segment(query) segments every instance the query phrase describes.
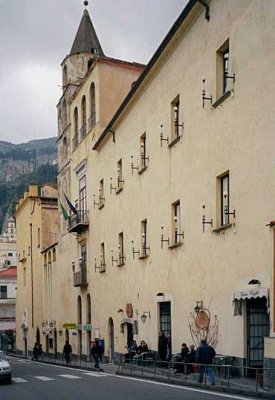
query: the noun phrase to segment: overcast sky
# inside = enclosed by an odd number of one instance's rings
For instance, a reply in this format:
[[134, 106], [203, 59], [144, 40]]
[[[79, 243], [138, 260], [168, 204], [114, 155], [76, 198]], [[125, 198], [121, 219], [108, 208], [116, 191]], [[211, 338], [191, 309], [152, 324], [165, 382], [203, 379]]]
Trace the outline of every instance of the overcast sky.
[[[63, 59], [70, 51], [84, 8], [82, 0], [0, 0], [0, 139], [14, 143], [18, 143], [57, 135], [57, 128], [56, 105], [61, 93], [61, 71], [60, 64]], [[188, 0], [89, 0], [88, 10], [104, 52], [108, 56], [143, 63], [147, 63], [170, 28], [186, 4]]]

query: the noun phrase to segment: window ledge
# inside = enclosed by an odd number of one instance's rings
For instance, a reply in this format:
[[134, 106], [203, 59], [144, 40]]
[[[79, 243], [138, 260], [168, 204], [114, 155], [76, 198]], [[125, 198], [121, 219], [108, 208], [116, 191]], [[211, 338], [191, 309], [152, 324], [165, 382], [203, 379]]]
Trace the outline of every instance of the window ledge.
[[138, 173], [139, 175], [143, 174], [148, 167], [149, 166], [145, 166], [141, 168]]
[[169, 246], [168, 245], [168, 249], [170, 249], [171, 250], [181, 246], [183, 243], [181, 242], [177, 242], [179, 243], [175, 243]]
[[170, 148], [177, 144], [179, 141], [180, 141], [181, 137], [180, 135], [176, 137], [168, 144], [169, 149]]
[[106, 203], [103, 203], [99, 205], [98, 208], [99, 210], [103, 208], [105, 204]]
[[212, 107], [215, 108], [216, 108], [230, 96], [231, 92], [231, 90], [228, 90], [228, 91], [224, 93], [221, 97], [216, 100], [215, 103], [212, 104]]
[[123, 188], [123, 186], [121, 187], [116, 190], [116, 194], [118, 194], [122, 192]]
[[146, 254], [139, 256], [139, 259], [145, 259], [149, 257], [149, 254]]
[[225, 225], [224, 225], [212, 230], [213, 233], [220, 233], [220, 232], [231, 228], [233, 225], [234, 224], [230, 223]]

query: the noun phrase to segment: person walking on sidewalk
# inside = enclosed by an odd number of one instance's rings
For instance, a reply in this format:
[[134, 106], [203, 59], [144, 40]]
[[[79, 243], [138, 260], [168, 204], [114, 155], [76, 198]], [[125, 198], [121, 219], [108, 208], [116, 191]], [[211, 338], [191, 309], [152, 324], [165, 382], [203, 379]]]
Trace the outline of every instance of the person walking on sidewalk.
[[166, 336], [165, 335], [164, 331], [160, 331], [159, 333], [158, 346], [158, 351], [159, 357], [161, 361], [160, 363], [160, 367], [164, 368], [167, 367], [166, 359], [168, 347], [168, 340]]
[[37, 343], [35, 343], [33, 349], [33, 355], [32, 360], [38, 360], [39, 352], [39, 347]]
[[200, 365], [199, 379], [198, 382], [202, 384], [204, 376], [205, 375], [207, 374], [211, 385], [215, 385], [215, 377], [213, 368], [211, 365], [213, 362], [216, 353], [213, 347], [207, 344], [207, 340], [203, 339], [202, 341], [201, 339], [201, 344], [198, 348], [196, 354], [196, 360]]
[[103, 348], [102, 347], [99, 343], [99, 341], [98, 339], [94, 339], [96, 340], [91, 342], [92, 346], [90, 350], [90, 356], [92, 356], [94, 360], [95, 364], [94, 363], [94, 368], [100, 369], [100, 363], [102, 356], [103, 352]]
[[70, 345], [68, 340], [66, 340], [66, 342], [63, 348], [63, 353], [65, 356], [66, 364], [67, 366], [70, 362], [70, 354], [72, 353], [72, 349], [71, 345]]

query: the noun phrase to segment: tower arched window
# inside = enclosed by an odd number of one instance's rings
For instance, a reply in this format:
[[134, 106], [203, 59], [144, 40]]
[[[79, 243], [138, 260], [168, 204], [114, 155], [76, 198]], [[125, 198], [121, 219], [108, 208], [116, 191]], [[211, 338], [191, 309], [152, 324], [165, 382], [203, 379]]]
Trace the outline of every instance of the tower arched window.
[[90, 111], [89, 124], [90, 128], [93, 128], [95, 126], [96, 122], [96, 108], [95, 89], [95, 85], [93, 82], [90, 87]]
[[63, 82], [63, 93], [66, 90], [68, 82], [67, 68], [66, 64], [63, 69], [63, 78], [62, 76]]
[[80, 137], [81, 139], [85, 137], [86, 135], [86, 97], [84, 96], [82, 97], [81, 108], [82, 126], [80, 132]]
[[67, 118], [67, 108], [66, 101], [65, 98], [62, 104], [61, 115], [61, 121], [62, 131], [64, 131], [67, 127], [68, 123]]
[[78, 111], [77, 107], [75, 107], [74, 112], [74, 132], [73, 145], [73, 149], [75, 149], [78, 143]]

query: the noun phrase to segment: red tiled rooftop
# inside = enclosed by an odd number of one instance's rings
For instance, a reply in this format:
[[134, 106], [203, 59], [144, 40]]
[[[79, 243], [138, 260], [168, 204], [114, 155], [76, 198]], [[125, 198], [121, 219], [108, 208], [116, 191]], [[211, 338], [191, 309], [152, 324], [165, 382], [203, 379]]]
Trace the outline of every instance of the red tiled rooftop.
[[0, 277], [15, 277], [16, 279], [17, 275], [17, 267], [15, 266], [13, 266], [9, 268], [2, 271], [0, 271]]

